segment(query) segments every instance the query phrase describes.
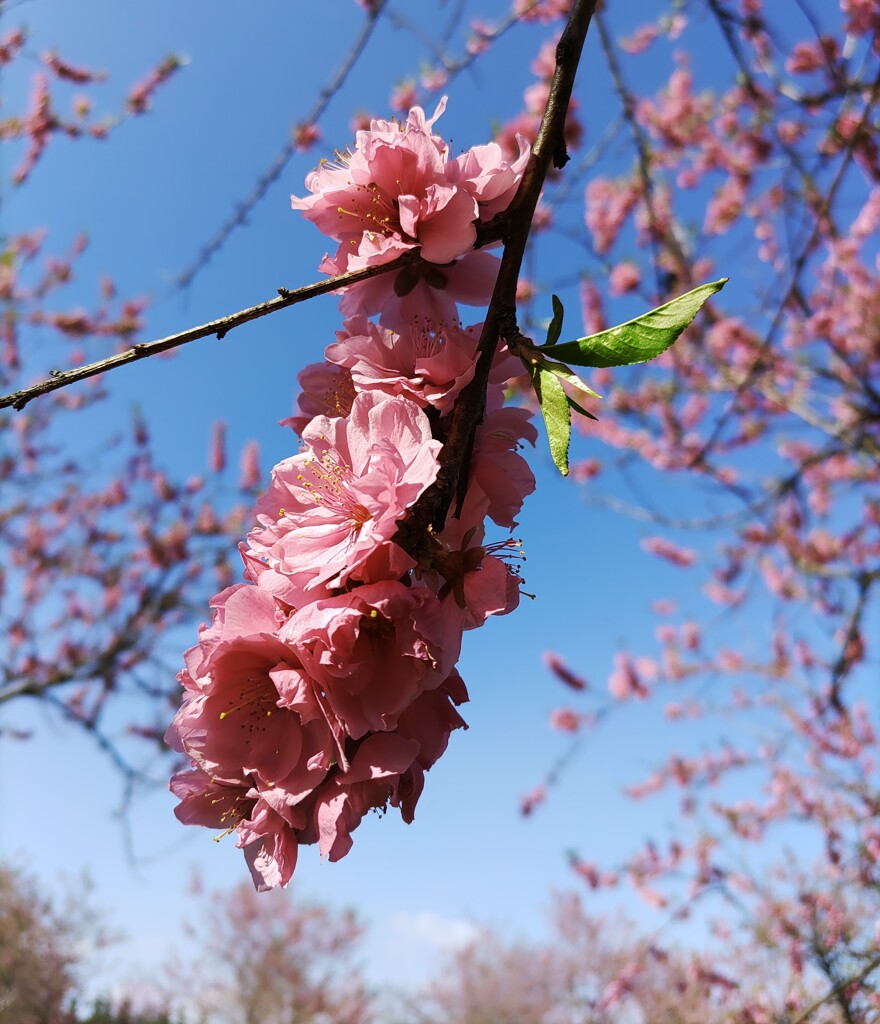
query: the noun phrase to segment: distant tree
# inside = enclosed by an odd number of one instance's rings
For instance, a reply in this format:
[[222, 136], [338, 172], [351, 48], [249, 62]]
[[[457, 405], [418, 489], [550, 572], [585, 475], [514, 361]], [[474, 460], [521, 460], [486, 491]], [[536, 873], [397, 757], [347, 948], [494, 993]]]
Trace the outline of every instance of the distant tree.
[[[720, 967], [717, 952], [663, 949], [655, 939], [622, 918], [612, 920], [588, 913], [579, 895], [572, 893], [558, 895], [553, 910], [554, 933], [547, 943], [512, 941], [489, 929], [464, 948], [450, 956], [442, 968], [397, 1018], [406, 1024], [616, 1024], [622, 1020], [648, 1024], [717, 1024], [758, 1019], [746, 1016], [752, 985], [768, 996], [779, 992], [779, 980], [772, 976], [758, 953], [750, 963], [736, 963], [730, 974]], [[832, 1015], [817, 1019], [830, 1022], [840, 1019]], [[805, 1001], [815, 993], [804, 991]], [[783, 1019], [767, 1017], [766, 1023]]]
[[37, 883], [18, 870], [0, 865], [0, 1021], [4, 1024], [69, 1024], [74, 1000], [79, 990], [78, 965], [87, 944], [101, 939], [94, 916], [80, 897], [73, 898], [60, 910], [41, 894]]
[[281, 892], [258, 895], [249, 881], [231, 891], [203, 893], [196, 919], [186, 928], [195, 941], [196, 956], [182, 965], [176, 958], [168, 963], [169, 1002], [207, 1024], [369, 1024], [373, 1019], [371, 1000], [354, 959], [364, 929], [352, 911], [335, 911]]
[[164, 1008], [154, 1009], [137, 1009], [127, 1000], [117, 1003], [102, 998], [96, 1000], [89, 1015], [76, 1017], [77, 1024], [180, 1024], [182, 1019], [171, 1014], [169, 1010]]

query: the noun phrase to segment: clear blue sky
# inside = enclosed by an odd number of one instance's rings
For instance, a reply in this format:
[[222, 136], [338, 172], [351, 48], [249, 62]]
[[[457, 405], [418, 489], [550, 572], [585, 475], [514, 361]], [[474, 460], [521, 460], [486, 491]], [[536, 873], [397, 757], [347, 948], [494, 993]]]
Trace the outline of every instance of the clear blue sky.
[[[650, 652], [655, 619], [648, 607], [654, 597], [675, 595], [696, 602], [677, 570], [659, 564], [637, 546], [647, 529], [588, 502], [583, 488], [555, 477], [542, 439], [532, 461], [540, 485], [521, 518], [529, 590], [539, 595], [512, 615], [466, 637], [461, 668], [473, 701], [464, 711], [471, 730], [453, 737], [447, 755], [430, 774], [414, 826], [369, 817], [355, 835], [354, 851], [338, 865], [320, 864], [314, 847], [302, 850], [296, 888], [319, 900], [355, 906], [372, 925], [368, 959], [373, 979], [399, 981], [425, 970], [433, 950], [425, 936], [464, 935], [464, 921], [488, 921], [533, 935], [551, 890], [575, 884], [566, 867], [567, 847], [599, 861], [620, 856], [672, 814], [662, 803], [634, 810], [619, 798], [619, 783], [644, 775], [665, 747], [659, 706], [635, 708], [590, 739], [548, 805], [528, 821], [518, 816], [518, 798], [536, 784], [567, 743], [545, 726], [548, 712], [569, 697], [542, 666], [541, 651], [554, 647], [601, 690], [616, 651], [627, 644]], [[80, 0], [31, 0], [13, 8], [4, 21], [31, 25], [33, 50], [56, 48], [67, 60], [106, 69], [110, 80], [99, 92], [109, 112], [119, 108], [126, 88], [171, 50], [187, 55], [188, 65], [159, 95], [149, 116], [122, 124], [105, 144], [56, 142], [25, 189], [6, 198], [4, 231], [46, 224], [59, 251], [83, 229], [92, 237], [69, 302], [89, 305], [101, 273], [111, 272], [122, 294], [150, 295], [148, 336], [156, 337], [271, 297], [278, 286], [292, 287], [315, 280], [326, 240], [289, 210], [288, 199], [320, 156], [351, 141], [350, 118], [356, 108], [383, 114], [394, 82], [417, 69], [422, 55], [407, 34], [386, 25], [320, 125], [324, 140], [311, 154], [297, 157], [250, 218], [184, 295], [168, 286], [267, 165], [354, 38], [363, 15], [352, 0], [319, 4]], [[146, 795], [131, 809], [133, 863], [114, 813], [121, 791], [109, 763], [82, 737], [70, 733], [37, 708], [4, 710], [4, 721], [37, 727], [35, 740], [0, 747], [0, 856], [16, 860], [44, 879], [48, 892], [86, 869], [97, 883], [97, 902], [131, 937], [95, 984], [150, 969], [173, 941], [191, 866], [198, 865], [210, 885], [231, 886], [247, 875], [243, 859], [230, 840], [212, 844], [209, 831], [179, 827], [167, 792]], [[101, 417], [84, 417], [73, 447], [90, 445], [136, 402], [151, 425], [159, 459], [181, 476], [203, 471], [212, 421], [227, 421], [233, 462], [245, 439], [258, 438], [265, 467], [291, 453], [292, 436], [274, 423], [290, 412], [298, 369], [318, 357], [339, 322], [333, 298], [324, 298], [236, 331], [225, 340], [197, 342], [175, 357], [116, 371]], [[448, 110], [437, 127], [457, 150], [486, 140], [492, 123], [512, 115], [531, 76], [528, 66], [541, 26], [516, 30], [490, 61], [450, 84]], [[593, 39], [588, 45], [577, 89], [590, 136], [597, 140], [612, 114]], [[627, 71], [660, 82], [672, 68], [671, 48], [661, 43], [648, 67], [631, 59]], [[694, 510], [702, 499], [678, 481], [666, 481], [662, 497], [668, 508]], [[7, 111], [15, 110], [27, 86], [18, 67], [4, 83]], [[763, 627], [743, 622], [724, 626], [742, 644]], [[541, 273], [575, 275], [580, 268], [560, 259]], [[504, 8], [489, 1], [468, 6], [485, 17]], [[622, 321], [635, 311], [622, 301], [614, 308]], [[570, 301], [570, 326], [577, 330], [577, 303]], [[194, 642], [196, 621], [181, 646]]]

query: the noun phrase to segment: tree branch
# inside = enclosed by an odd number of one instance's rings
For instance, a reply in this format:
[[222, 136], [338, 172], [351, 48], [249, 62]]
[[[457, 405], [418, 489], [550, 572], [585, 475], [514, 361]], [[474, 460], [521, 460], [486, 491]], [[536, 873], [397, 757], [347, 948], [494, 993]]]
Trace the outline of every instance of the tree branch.
[[848, 987], [864, 980], [880, 966], [880, 954], [868, 961], [864, 968], [854, 975], [841, 979], [821, 997], [790, 1021], [789, 1024], [803, 1024], [817, 1010], [830, 1000], [836, 998]]
[[792, 266], [789, 284], [777, 306], [776, 311], [754, 360], [732, 396], [726, 408], [718, 418], [708, 439], [690, 461], [689, 466], [699, 465], [711, 450], [737, 408], [741, 397], [765, 369], [764, 358], [771, 349], [777, 332], [782, 325], [789, 302], [794, 298], [800, 286], [801, 276], [816, 245], [821, 237], [823, 219], [830, 214], [833, 204], [850, 164], [856, 147], [861, 139], [874, 106], [880, 98], [880, 73], [878, 73], [860, 119], [843, 150], [840, 163], [826, 193], [817, 207], [813, 227]]
[[[198, 326], [149, 342], [136, 344], [131, 348], [101, 360], [66, 371], [52, 370], [46, 379], [36, 384], [0, 397], [0, 409], [11, 407], [19, 411], [35, 398], [104, 372], [181, 346], [189, 342], [214, 335], [219, 341], [233, 329], [246, 323], [320, 295], [339, 290], [353, 284], [418, 263], [421, 258], [419, 249], [411, 249], [387, 264], [371, 266], [291, 290], [279, 287], [277, 297]], [[480, 248], [498, 241], [504, 237], [508, 222], [507, 214], [498, 214], [489, 224], [476, 224], [477, 238], [474, 248]]]
[[662, 298], [669, 290], [663, 283], [659, 252], [660, 243], [665, 243], [675, 260], [675, 272], [680, 283], [690, 288], [693, 284], [689, 260], [676, 234], [674, 221], [666, 234], [660, 229], [655, 200], [655, 184], [652, 172], [652, 162], [650, 142], [646, 133], [637, 119], [635, 97], [627, 87], [610, 32], [601, 12], [596, 14], [596, 23], [602, 50], [606, 60], [615, 90], [622, 107], [624, 119], [628, 126], [637, 155], [638, 171], [651, 230], [651, 242], [656, 273], [658, 298]]
[[476, 429], [482, 418], [489, 375], [499, 339], [516, 333], [516, 286], [535, 210], [551, 164], [560, 169], [568, 160], [564, 139], [564, 127], [575, 76], [587, 31], [598, 0], [577, 0], [556, 49], [556, 67], [547, 103], [531, 156], [515, 197], [507, 211], [507, 230], [500, 270], [481, 334], [473, 379], [461, 393], [453, 411], [446, 441], [439, 455], [440, 468], [437, 479], [422, 495], [399, 524], [395, 540], [419, 562], [431, 531], [441, 529], [458, 488], [461, 475], [469, 457]]
[[410, 250], [386, 265], [369, 267], [291, 290], [279, 287], [277, 297], [248, 308], [151, 342], [136, 344], [131, 348], [101, 360], [66, 371], [51, 371], [48, 378], [34, 385], [0, 397], [0, 409], [10, 407], [21, 410], [34, 398], [123, 365], [179, 347], [189, 342], [214, 335], [219, 340], [236, 327], [319, 295], [334, 291], [363, 280], [407, 266], [419, 260], [419, 250]]

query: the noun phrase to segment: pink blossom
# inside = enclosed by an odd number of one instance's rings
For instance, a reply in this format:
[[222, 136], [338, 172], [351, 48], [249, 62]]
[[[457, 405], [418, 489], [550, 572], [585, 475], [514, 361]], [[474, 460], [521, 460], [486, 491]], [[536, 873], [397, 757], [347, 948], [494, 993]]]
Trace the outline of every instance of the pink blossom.
[[319, 848], [322, 856], [334, 862], [346, 855], [352, 847], [351, 833], [370, 809], [384, 807], [390, 802], [394, 807], [405, 803], [404, 820], [411, 821], [423, 781], [423, 776], [417, 765], [413, 771], [419, 747], [416, 741], [407, 739], [395, 733], [374, 733], [366, 738], [357, 751], [347, 772], [337, 774], [329, 785], [319, 794], [315, 811]]
[[434, 69], [423, 70], [420, 77], [421, 84], [424, 89], [429, 92], [435, 92], [445, 87], [448, 81], [449, 77], [448, 71], [443, 67], [432, 68]]
[[243, 849], [257, 889], [263, 891], [273, 887], [287, 885], [296, 866], [298, 845], [296, 828], [307, 824], [303, 810], [289, 806], [280, 795], [271, 791], [262, 792], [244, 780], [224, 781], [213, 778], [199, 768], [180, 772], [171, 779], [170, 789], [181, 801], [173, 812], [182, 823], [200, 825], [229, 832], [235, 830], [239, 837], [236, 845]]
[[696, 552], [692, 549], [680, 547], [667, 539], [660, 537], [648, 537], [642, 539], [640, 543], [643, 549], [676, 565], [684, 567], [692, 566], [696, 558]]
[[746, 591], [742, 588], [734, 588], [727, 586], [718, 580], [714, 579], [708, 581], [703, 587], [703, 591], [712, 601], [733, 607], [742, 603], [746, 597]]
[[532, 143], [537, 136], [540, 123], [540, 114], [524, 110], [515, 118], [504, 123], [495, 133], [495, 139], [501, 147], [503, 151], [512, 157], [518, 147], [518, 138], [521, 136]]
[[745, 175], [730, 176], [721, 186], [707, 205], [704, 223], [704, 231], [708, 234], [724, 234], [732, 225], [742, 213], [746, 200], [749, 181]]
[[489, 615], [506, 615], [518, 606], [520, 585], [523, 581], [516, 566], [522, 559], [519, 542], [511, 539], [484, 545], [483, 521], [486, 513], [487, 500], [478, 487], [471, 486], [460, 515], [450, 516], [438, 538], [447, 554], [435, 557], [434, 566], [442, 581], [438, 593], [443, 603], [445, 617], [451, 631], [473, 629], [483, 624]]
[[226, 424], [222, 421], [218, 421], [214, 423], [212, 430], [209, 457], [209, 466], [212, 472], [219, 473], [225, 469], [226, 463]]
[[649, 23], [638, 26], [633, 34], [620, 40], [620, 46], [627, 53], [635, 55], [644, 52], [653, 41], [659, 36], [660, 32], [659, 26], [655, 23]]
[[512, 529], [525, 497], [534, 491], [535, 485], [534, 475], [525, 460], [515, 451], [524, 441], [534, 446], [537, 439], [537, 430], [531, 420], [531, 414], [527, 409], [505, 406], [487, 412], [483, 423], [477, 432], [471, 467], [472, 486], [477, 485], [488, 500], [487, 515], [499, 525]]
[[569, 14], [572, 6], [572, 0], [515, 0], [513, 7], [514, 14], [526, 21], [539, 21], [546, 22], [565, 17]]
[[445, 97], [429, 121], [420, 107], [412, 107], [405, 122], [373, 120], [368, 131], [358, 132], [354, 151], [340, 156], [338, 164], [325, 163], [309, 175], [305, 183], [312, 195], [305, 198], [291, 197], [292, 209], [299, 210], [324, 233], [341, 243], [334, 258], [326, 257], [321, 269], [334, 274], [388, 262], [409, 249], [420, 247], [422, 257], [431, 263], [446, 264], [471, 250], [477, 237], [473, 223], [479, 215], [475, 199], [466, 191], [449, 182], [446, 173], [448, 146], [431, 130], [445, 108]]
[[683, 14], [679, 12], [673, 14], [665, 19], [665, 30], [667, 37], [671, 40], [675, 40], [679, 38], [687, 25], [687, 17]]
[[785, 69], [789, 74], [808, 73], [816, 70], [823, 66], [826, 60], [825, 56], [818, 41], [809, 41], [807, 42], [800, 42], [794, 45], [788, 58], [785, 63]]
[[383, 275], [349, 287], [342, 296], [341, 309], [345, 316], [382, 314], [382, 324], [396, 328], [414, 319], [449, 323], [456, 319], [455, 302], [482, 306], [489, 301], [499, 262], [490, 254], [472, 251], [476, 238], [475, 220], [492, 216], [510, 203], [528, 158], [528, 144], [520, 142], [520, 157], [509, 163], [495, 143], [477, 148], [450, 162], [447, 143], [432, 133], [433, 125], [446, 106], [444, 97], [430, 120], [419, 107], [412, 107], [405, 122], [372, 120], [369, 129], [357, 132], [355, 150], [340, 157], [339, 164], [324, 163], [306, 179], [311, 197], [290, 199], [293, 207], [340, 244], [334, 256], [326, 255], [319, 269], [333, 275], [389, 262], [405, 251], [418, 248], [422, 261], [391, 275]]
[[476, 55], [480, 54], [486, 51], [497, 33], [497, 29], [490, 23], [477, 19], [472, 19], [470, 26], [472, 35], [467, 40], [466, 48], [469, 54]]
[[328, 347], [325, 353], [328, 362], [348, 368], [356, 391], [378, 391], [390, 396], [403, 395], [422, 407], [432, 405], [442, 413], [449, 412], [456, 396], [473, 375], [479, 331], [476, 327], [463, 331], [458, 326], [427, 322], [402, 328], [400, 334], [375, 324], [360, 316], [345, 322], [343, 331], [337, 332], [337, 343]]
[[874, 0], [840, 0], [841, 11], [847, 16], [846, 31], [852, 34], [868, 34], [877, 31], [880, 26], [880, 14]]
[[264, 634], [273, 636], [286, 617], [278, 604], [269, 594], [247, 584], [240, 583], [225, 589], [211, 599], [210, 606], [213, 610], [211, 625], [203, 624], [199, 629], [199, 643], [184, 653], [186, 676], [180, 678], [183, 685], [191, 689], [199, 690], [196, 681], [208, 672], [211, 658], [215, 650], [222, 644], [244, 637]]
[[622, 1003], [624, 997], [632, 990], [635, 979], [639, 971], [639, 963], [631, 962], [626, 964], [614, 979], [605, 986], [596, 1005], [598, 1010], [602, 1012], [616, 1008]]
[[588, 687], [588, 683], [584, 679], [572, 672], [557, 654], [548, 651], [544, 653], [543, 658], [544, 663], [558, 679], [570, 688], [576, 691], [585, 691]]
[[406, 111], [415, 105], [418, 91], [417, 84], [414, 79], [408, 79], [397, 84], [392, 91], [389, 101], [390, 108], [397, 111]]
[[222, 779], [258, 776], [264, 784], [284, 789], [294, 799], [302, 799], [328, 771], [333, 755], [333, 740], [319, 694], [293, 650], [272, 632], [275, 626], [274, 602], [253, 586], [230, 588], [224, 603], [216, 608], [214, 626], [202, 631], [199, 647], [186, 653], [187, 668], [179, 675], [187, 694], [168, 731], [165, 741], [188, 754], [205, 772]]
[[482, 250], [467, 253], [452, 263], [442, 266], [420, 261], [395, 273], [382, 274], [349, 287], [341, 294], [340, 310], [345, 317], [380, 314], [380, 323], [399, 331], [415, 322], [455, 323], [458, 319], [456, 303], [482, 307], [490, 301], [500, 264], [498, 257]]
[[604, 315], [602, 294], [592, 281], [585, 279], [581, 283], [580, 289], [581, 311], [584, 330], [589, 335], [600, 333], [605, 330], [607, 325]]
[[615, 699], [622, 700], [632, 697], [644, 699], [649, 696], [650, 692], [639, 677], [632, 660], [627, 654], [619, 653], [614, 655], [615, 669], [608, 680], [609, 691]]
[[317, 126], [312, 123], [302, 123], [295, 126], [292, 134], [292, 138], [295, 147], [298, 152], [306, 152], [316, 144], [321, 138], [321, 134]]
[[405, 737], [417, 740], [419, 744], [419, 752], [416, 759], [421, 768], [427, 772], [445, 752], [452, 730], [469, 728], [455, 708], [469, 701], [466, 685], [457, 671], [454, 669], [439, 687], [424, 692], [400, 714], [397, 731]]
[[424, 783], [424, 774], [444, 752], [451, 730], [467, 726], [453, 706], [467, 700], [467, 691], [456, 672], [439, 687], [425, 693], [401, 716], [398, 731], [391, 733], [373, 733], [365, 738], [354, 754], [349, 771], [337, 773], [333, 780], [320, 791], [314, 811], [321, 854], [333, 862], [345, 855], [352, 846], [351, 834], [370, 808], [399, 807], [404, 821], [411, 823]]
[[529, 159], [531, 148], [527, 140], [521, 135], [517, 135], [516, 140], [519, 150], [517, 158], [511, 162], [507, 160], [500, 145], [494, 142], [485, 145], [472, 147], [447, 165], [447, 178], [467, 191], [477, 200], [480, 220], [488, 221], [508, 207], [516, 192]]
[[349, 372], [343, 367], [324, 362], [307, 365], [299, 374], [297, 378], [302, 389], [298, 399], [296, 414], [280, 421], [280, 425], [292, 427], [296, 433], [302, 435], [304, 429], [314, 416], [341, 417], [348, 416], [356, 393]]
[[147, 111], [150, 107], [153, 96], [160, 86], [170, 77], [183, 66], [184, 62], [182, 58], [172, 54], [150, 72], [146, 78], [131, 89], [127, 98], [127, 105], [130, 112], [134, 114], [141, 114]]
[[559, 708], [550, 713], [550, 723], [551, 727], [560, 731], [571, 733], [575, 732], [579, 729], [581, 722], [581, 716], [573, 710], [568, 708]]
[[699, 649], [701, 637], [701, 632], [698, 624], [692, 621], [687, 621], [681, 625], [681, 637], [683, 646], [688, 650], [695, 651]]
[[521, 799], [520, 804], [520, 813], [525, 817], [531, 815], [536, 808], [547, 798], [546, 786], [538, 785]]
[[368, 581], [399, 577], [414, 563], [393, 540], [398, 521], [437, 476], [440, 442], [433, 439], [427, 417], [412, 401], [366, 392], [356, 396], [348, 418], [315, 417], [303, 432], [304, 451], [275, 466], [269, 491], [256, 507], [259, 526], [248, 535], [249, 550], [277, 572], [289, 578], [300, 597], [291, 603], [303, 603], [302, 590], [340, 587], [349, 579]]
[[636, 290], [641, 282], [641, 273], [636, 264], [630, 261], [625, 261], [614, 266], [609, 277], [609, 290], [612, 295], [619, 295], [628, 293]]
[[587, 458], [570, 463], [570, 475], [572, 480], [581, 483], [594, 479], [602, 472], [602, 464], [597, 458]]
[[600, 178], [594, 178], [587, 187], [585, 196], [586, 204], [586, 224], [592, 235], [594, 247], [597, 253], [604, 253], [609, 251], [614, 243], [625, 221], [636, 207], [638, 196], [636, 189], [629, 182], [618, 182]]
[[345, 734], [357, 739], [370, 731], [385, 731], [396, 728], [398, 717], [422, 692], [437, 687], [448, 676], [460, 651], [460, 633], [449, 633], [440, 612], [440, 601], [425, 587], [409, 587], [392, 580], [361, 586], [347, 593], [312, 602], [299, 610], [282, 630], [281, 636], [290, 643], [326, 697], [327, 704], [343, 727]]
[[259, 462], [259, 445], [257, 441], [251, 440], [245, 444], [241, 454], [240, 465], [241, 474], [239, 480], [239, 489], [244, 490], [252, 490], [259, 485], [261, 478], [261, 472]]

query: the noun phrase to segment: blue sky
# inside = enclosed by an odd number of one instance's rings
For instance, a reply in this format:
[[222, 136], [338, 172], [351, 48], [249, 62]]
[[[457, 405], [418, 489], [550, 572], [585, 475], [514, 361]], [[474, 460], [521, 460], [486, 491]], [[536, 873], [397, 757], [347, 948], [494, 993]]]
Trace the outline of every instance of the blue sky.
[[[521, 518], [528, 588], [538, 599], [465, 638], [461, 671], [470, 689], [469, 732], [453, 736], [448, 753], [431, 773], [413, 826], [369, 817], [355, 835], [354, 851], [337, 865], [321, 864], [314, 849], [302, 850], [295, 889], [319, 900], [356, 907], [372, 926], [367, 963], [374, 981], [414, 979], [433, 962], [433, 939], [465, 936], [473, 920], [535, 935], [551, 890], [573, 885], [564, 854], [570, 847], [597, 861], [619, 858], [641, 838], [673, 822], [670, 804], [633, 807], [619, 799], [619, 785], [645, 775], [668, 742], [658, 705], [630, 709], [589, 739], [547, 805], [530, 819], [520, 818], [517, 799], [535, 785], [568, 744], [546, 727], [547, 713], [568, 697], [541, 664], [541, 651], [555, 649], [602, 690], [616, 651], [630, 644], [650, 652], [655, 621], [649, 602], [660, 595], [700, 603], [678, 570], [660, 564], [637, 546], [648, 527], [603, 509], [591, 491], [555, 476], [542, 438], [531, 460], [539, 483]], [[121, 124], [106, 143], [55, 142], [25, 189], [5, 196], [4, 231], [45, 224], [60, 251], [83, 229], [92, 236], [69, 305], [91, 302], [101, 273], [111, 272], [122, 295], [149, 295], [148, 337], [157, 337], [272, 297], [276, 288], [314, 281], [326, 241], [288, 208], [318, 157], [350, 142], [349, 119], [358, 108], [384, 114], [394, 82], [417, 69], [422, 56], [410, 35], [386, 25], [320, 125], [324, 140], [308, 155], [297, 156], [249, 219], [184, 294], [171, 283], [266, 166], [340, 60], [364, 15], [352, 0], [314, 5], [155, 0], [120, 4], [112, 0], [29, 0], [10, 10], [4, 21], [30, 24], [33, 51], [55, 48], [70, 61], [106, 69], [110, 79], [97, 93], [108, 111], [118, 110], [128, 86], [172, 50], [186, 56], [187, 66], [160, 92], [150, 115]], [[115, 815], [121, 789], [111, 767], [84, 737], [70, 733], [38, 707], [4, 709], [4, 721], [37, 730], [29, 743], [0, 743], [0, 852], [42, 877], [49, 892], [86, 870], [96, 882], [96, 902], [131, 938], [126, 946], [107, 954], [96, 988], [138, 972], [147, 976], [173, 940], [191, 869], [197, 865], [209, 885], [230, 887], [247, 875], [243, 859], [230, 840], [215, 845], [207, 831], [178, 826], [169, 793], [142, 795], [130, 812], [131, 850]], [[222, 342], [210, 339], [190, 345], [173, 360], [157, 359], [118, 371], [106, 382], [113, 395], [100, 411], [83, 418], [72, 447], [92, 445], [137, 403], [150, 424], [159, 459], [181, 476], [204, 471], [212, 422], [226, 420], [233, 465], [245, 440], [259, 439], [264, 467], [291, 453], [292, 435], [274, 424], [291, 410], [297, 370], [320, 355], [339, 321], [329, 296], [236, 330]], [[485, 141], [492, 124], [517, 112], [521, 90], [533, 80], [527, 66], [542, 28], [516, 29], [490, 60], [450, 84], [448, 110], [437, 126], [457, 150]], [[589, 136], [598, 138], [613, 114], [592, 38], [587, 46], [578, 87]], [[673, 513], [704, 507], [704, 497], [683, 482], [641, 473], [638, 480]], [[627, 63], [635, 82], [663, 80], [672, 68], [672, 48], [660, 43], [650, 64]], [[34, 64], [13, 70], [3, 84], [7, 111], [17, 109]], [[731, 641], [747, 647], [768, 628], [767, 621], [724, 622]], [[579, 273], [574, 251], [547, 255], [546, 276]], [[488, 1], [468, 8], [489, 17], [504, 5]], [[612, 308], [623, 321], [638, 311], [623, 300]], [[594, 442], [578, 441], [580, 454], [601, 454]], [[577, 330], [577, 304], [569, 293], [569, 324]], [[651, 927], [662, 920], [628, 902]], [[579, 203], [572, 204], [572, 226], [582, 223]], [[610, 160], [621, 161], [624, 148], [612, 145]], [[194, 642], [197, 619], [180, 647]], [[34, 332], [37, 352], [47, 340]], [[712, 743], [712, 730], [695, 741]]]

